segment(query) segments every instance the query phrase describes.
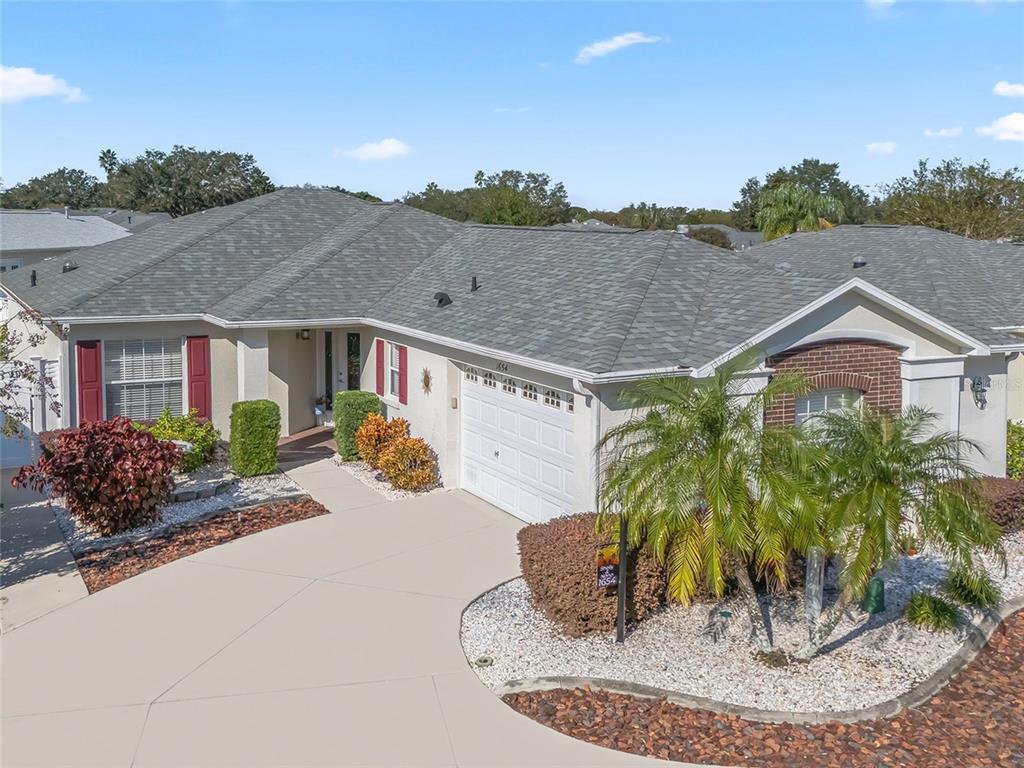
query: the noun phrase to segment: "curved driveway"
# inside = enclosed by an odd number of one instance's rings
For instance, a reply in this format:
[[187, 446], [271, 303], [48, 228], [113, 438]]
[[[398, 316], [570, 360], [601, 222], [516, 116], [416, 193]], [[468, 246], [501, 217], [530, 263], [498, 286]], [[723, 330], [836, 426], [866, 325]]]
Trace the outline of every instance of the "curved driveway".
[[664, 765], [572, 740], [512, 712], [479, 682], [464, 658], [459, 638], [460, 611], [476, 595], [519, 572], [514, 543], [518, 522], [475, 498], [455, 490], [398, 502], [387, 501], [326, 460], [289, 472], [335, 513], [263, 532], [164, 566], [58, 609], [7, 633], [2, 639], [2, 765], [164, 765], [591, 766]]

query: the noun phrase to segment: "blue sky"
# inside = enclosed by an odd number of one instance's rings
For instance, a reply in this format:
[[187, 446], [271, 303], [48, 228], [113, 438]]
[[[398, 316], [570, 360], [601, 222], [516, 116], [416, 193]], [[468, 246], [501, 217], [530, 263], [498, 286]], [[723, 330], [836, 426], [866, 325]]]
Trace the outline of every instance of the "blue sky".
[[[988, 159], [998, 168], [1024, 164], [1024, 3], [877, 2], [618, 4], [444, 4], [98, 3], [2, 4], [2, 179], [9, 185], [64, 165], [100, 173], [96, 154], [108, 146], [124, 157], [176, 144], [251, 152], [276, 183], [336, 184], [393, 198], [433, 180], [444, 186], [468, 186], [475, 170], [536, 169], [564, 181], [575, 204], [613, 209], [634, 201], [728, 208], [745, 179], [810, 156], [840, 163], [843, 176], [868, 187], [909, 172], [921, 157]], [[925, 130], [956, 135], [926, 137]]]

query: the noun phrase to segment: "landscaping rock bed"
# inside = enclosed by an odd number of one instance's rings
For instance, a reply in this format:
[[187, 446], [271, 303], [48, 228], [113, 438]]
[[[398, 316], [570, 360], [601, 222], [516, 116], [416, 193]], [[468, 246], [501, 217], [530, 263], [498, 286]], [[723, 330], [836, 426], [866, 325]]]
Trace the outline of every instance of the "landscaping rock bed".
[[[504, 696], [505, 702], [524, 715], [568, 735], [598, 745], [662, 759], [757, 768], [874, 768], [878, 766], [934, 768], [974, 768], [1024, 765], [1024, 654], [1024, 611], [1009, 618], [967, 669], [923, 706], [903, 711], [891, 718], [847, 724], [831, 723], [816, 725], [772, 724], [748, 721], [738, 717], [682, 707], [665, 701], [597, 691], [563, 689], [517, 693]], [[767, 688], [772, 683], [758, 677], [747, 681], [748, 687]]]
[[432, 488], [421, 491], [410, 491], [394, 488], [383, 476], [379, 471], [372, 468], [362, 461], [344, 461], [337, 454], [332, 458], [335, 463], [358, 480], [389, 500], [402, 500], [444, 491], [444, 487], [440, 482]]
[[89, 591], [95, 592], [148, 570], [223, 543], [271, 528], [328, 513], [327, 509], [315, 501], [306, 499], [298, 501], [275, 503], [241, 509], [235, 509], [201, 521], [174, 525], [144, 540], [128, 541], [102, 550], [86, 552], [76, 556], [78, 568]]
[[[936, 635], [910, 626], [902, 617], [902, 610], [914, 589], [939, 588], [946, 573], [944, 564], [927, 554], [901, 558], [885, 577], [886, 612], [870, 617], [859, 612], [842, 622], [824, 652], [807, 663], [793, 662], [783, 666], [768, 665], [756, 657], [748, 640], [749, 622], [741, 605], [735, 599], [720, 606], [699, 603], [688, 607], [675, 604], [637, 626], [623, 645], [615, 644], [613, 634], [591, 634], [574, 640], [564, 636], [532, 606], [528, 587], [518, 578], [484, 595], [465, 610], [461, 638], [469, 662], [486, 655], [493, 663], [475, 668], [479, 677], [496, 691], [511, 681], [542, 677], [583, 677], [634, 683], [735, 705], [788, 712], [823, 712], [861, 709], [897, 697], [931, 675], [956, 653], [964, 641], [964, 631]], [[776, 647], [791, 653], [804, 639], [802, 595], [773, 598], [771, 614]], [[1024, 595], [1024, 534], [1018, 533], [1004, 539], [1010, 569], [1006, 577], [994, 567], [989, 568], [1007, 598]], [[711, 609], [727, 611], [725, 638], [716, 641], [704, 632]], [[968, 612], [968, 618], [977, 622], [981, 614]]]
[[287, 476], [279, 472], [273, 474], [233, 480], [230, 488], [210, 497], [168, 504], [161, 509], [161, 518], [158, 522], [108, 537], [101, 537], [94, 531], [72, 519], [65, 508], [55, 500], [53, 507], [56, 519], [72, 552], [77, 554], [88, 550], [108, 547], [127, 541], [146, 537], [175, 525], [211, 516], [223, 511], [277, 500], [302, 497], [306, 495], [305, 491]]

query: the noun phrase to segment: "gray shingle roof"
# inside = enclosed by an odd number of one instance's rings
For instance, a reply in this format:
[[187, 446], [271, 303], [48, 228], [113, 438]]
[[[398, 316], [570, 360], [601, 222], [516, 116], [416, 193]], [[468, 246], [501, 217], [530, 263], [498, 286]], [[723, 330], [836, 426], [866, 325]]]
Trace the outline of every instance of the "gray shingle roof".
[[84, 210], [71, 210], [71, 216], [97, 216], [123, 227], [133, 233], [137, 233], [156, 225], [164, 223], [172, 220], [171, 214], [164, 212], [145, 212], [123, 209], [103, 208]]
[[32, 210], [0, 209], [0, 251], [45, 250], [69, 250], [96, 245], [126, 237], [131, 233], [122, 226], [96, 216], [66, 216], [64, 211], [46, 209]]
[[[920, 226], [843, 225], [832, 229], [777, 239], [745, 251], [747, 255], [764, 264], [835, 279], [859, 277], [988, 344], [1010, 343], [1014, 340], [1004, 333], [991, 330], [996, 326], [1024, 325], [1024, 246], [973, 240]], [[857, 257], [864, 258], [866, 265], [855, 270], [852, 261]]]
[[[594, 373], [704, 364], [852, 278], [852, 254], [865, 253], [870, 264], [855, 274], [983, 340], [1004, 340], [989, 327], [1021, 322], [1022, 297], [1006, 287], [1020, 284], [1020, 247], [982, 244], [932, 232], [842, 228], [775, 242], [740, 252], [726, 251], [673, 233], [628, 230], [503, 227], [462, 224], [398, 204], [372, 204], [330, 190], [287, 189], [230, 206], [177, 219], [126, 239], [78, 252], [79, 269], [66, 274], [48, 261], [38, 265], [38, 285], [29, 288], [27, 269], [2, 276], [4, 284], [33, 307], [54, 318], [207, 313], [228, 322], [304, 320], [363, 317]], [[447, 291], [454, 303], [439, 309], [432, 298], [437, 291]], [[474, 275], [480, 290], [469, 290]]]

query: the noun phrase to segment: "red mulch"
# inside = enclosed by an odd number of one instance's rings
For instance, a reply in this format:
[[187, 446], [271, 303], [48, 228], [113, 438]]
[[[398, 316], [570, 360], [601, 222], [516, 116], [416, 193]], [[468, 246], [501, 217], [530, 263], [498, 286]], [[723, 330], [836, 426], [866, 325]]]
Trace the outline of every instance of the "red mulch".
[[291, 502], [280, 502], [228, 512], [199, 522], [176, 525], [150, 538], [140, 541], [130, 541], [108, 548], [76, 556], [78, 568], [90, 593], [100, 590], [149, 570], [220, 544], [268, 529], [328, 513], [325, 507], [311, 499]]
[[595, 744], [647, 756], [690, 762], [777, 768], [820, 767], [848, 768], [890, 766], [932, 768], [963, 768], [1024, 766], [1024, 612], [1019, 612], [1009, 619], [967, 669], [921, 708], [901, 712], [896, 717], [849, 724], [794, 725], [760, 723], [649, 699], [582, 689], [509, 694], [503, 699], [517, 711], [566, 734]]

